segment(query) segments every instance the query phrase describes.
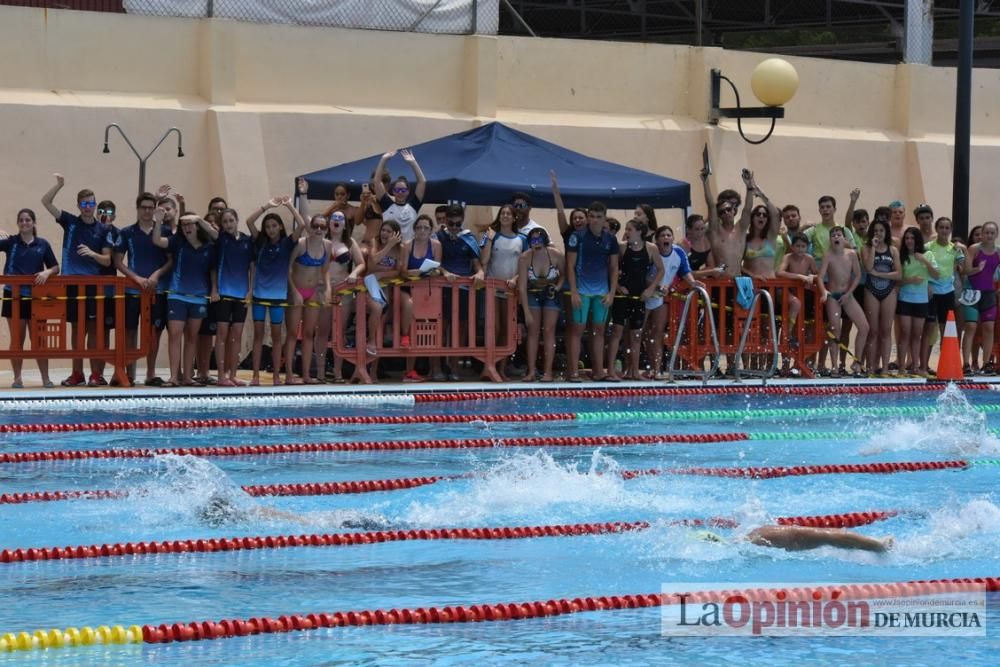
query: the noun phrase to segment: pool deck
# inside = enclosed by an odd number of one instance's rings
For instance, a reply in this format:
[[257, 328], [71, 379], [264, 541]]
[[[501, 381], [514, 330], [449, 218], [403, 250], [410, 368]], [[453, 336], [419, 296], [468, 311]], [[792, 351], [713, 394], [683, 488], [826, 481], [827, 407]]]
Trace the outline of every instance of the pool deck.
[[[603, 390], [682, 388], [704, 386], [700, 380], [679, 380], [669, 384], [661, 381], [623, 382], [542, 383], [536, 382], [512, 382], [497, 384], [473, 379], [449, 382], [404, 383], [393, 381], [370, 385], [332, 384], [308, 385], [273, 385], [267, 382], [258, 387], [220, 388], [216, 386], [165, 388], [147, 387], [140, 384], [132, 388], [104, 387], [80, 387], [68, 388], [57, 385], [54, 389], [43, 389], [37, 369], [24, 369], [25, 389], [10, 389], [12, 375], [8, 368], [0, 372], [0, 400], [32, 399], [90, 399], [140, 397], [224, 396], [329, 394], [340, 395], [407, 395], [429, 393], [532, 391]], [[775, 378], [766, 382], [767, 387], [817, 387], [907, 385], [922, 385], [929, 382], [923, 378], [879, 378]], [[763, 385], [759, 378], [746, 378], [738, 382], [729, 378], [709, 380], [707, 388], [744, 388], [750, 395]], [[991, 384], [991, 389], [1000, 391], [1000, 376], [977, 376], [966, 379], [966, 383]], [[64, 368], [50, 374], [56, 383], [68, 373]], [[249, 373], [239, 372], [243, 380], [249, 380]]]

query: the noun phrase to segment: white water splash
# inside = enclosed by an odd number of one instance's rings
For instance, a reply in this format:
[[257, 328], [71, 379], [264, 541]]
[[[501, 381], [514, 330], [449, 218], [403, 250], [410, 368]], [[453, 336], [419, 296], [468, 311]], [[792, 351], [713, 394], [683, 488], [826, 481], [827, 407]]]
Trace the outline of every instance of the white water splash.
[[859, 450], [861, 455], [873, 455], [895, 451], [921, 451], [953, 456], [993, 455], [1000, 454], [1000, 440], [990, 433], [987, 427], [987, 415], [975, 409], [956, 385], [950, 384], [939, 397], [935, 409], [928, 408], [928, 415], [922, 419], [906, 419], [884, 423], [882, 428], [874, 428], [875, 432]]
[[643, 486], [641, 480], [625, 481], [619, 475], [621, 469], [616, 460], [598, 450], [593, 453], [586, 470], [576, 462], [560, 463], [543, 450], [530, 453], [504, 453], [499, 460], [477, 470], [474, 477], [459, 490], [447, 490], [428, 501], [412, 502], [403, 513], [404, 522], [420, 525], [473, 525], [511, 521], [539, 523], [581, 522], [581, 512], [608, 514], [603, 510], [614, 509], [622, 520], [647, 518], [652, 514], [675, 514], [682, 512], [699, 517], [704, 511], [703, 503], [696, 496], [685, 491], [686, 483], [666, 478], [648, 480], [653, 489]]
[[1000, 543], [1000, 510], [991, 497], [982, 497], [963, 503], [952, 501], [942, 508], [931, 513], [915, 534], [901, 537], [897, 536], [896, 545], [891, 554], [902, 562], [924, 563], [959, 558], [978, 559], [995, 554]]

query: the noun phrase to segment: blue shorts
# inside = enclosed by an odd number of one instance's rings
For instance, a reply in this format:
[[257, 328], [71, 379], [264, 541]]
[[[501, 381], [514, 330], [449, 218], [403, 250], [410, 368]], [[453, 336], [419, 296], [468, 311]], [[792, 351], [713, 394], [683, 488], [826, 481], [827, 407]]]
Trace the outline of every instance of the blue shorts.
[[269, 315], [271, 325], [281, 325], [284, 321], [285, 308], [282, 306], [266, 305], [253, 303], [252, 308], [252, 316], [254, 322], [264, 322]]
[[562, 304], [558, 298], [549, 298], [546, 294], [545, 290], [528, 291], [527, 306], [531, 309], [554, 310], [558, 311], [562, 309]]
[[609, 310], [602, 302], [604, 295], [580, 295], [581, 303], [581, 308], [573, 308], [573, 320], [576, 325], [585, 325], [589, 320], [598, 325], [604, 325], [607, 321]]
[[168, 321], [175, 321], [200, 320], [205, 318], [207, 314], [207, 303], [193, 303], [172, 298], [169, 298], [167, 302], [168, 306]]

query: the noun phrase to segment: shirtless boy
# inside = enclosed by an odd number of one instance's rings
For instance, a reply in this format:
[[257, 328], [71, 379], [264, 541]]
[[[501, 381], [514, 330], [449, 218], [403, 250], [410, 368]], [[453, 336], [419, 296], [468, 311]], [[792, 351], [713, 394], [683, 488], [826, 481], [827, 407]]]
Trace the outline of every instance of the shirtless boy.
[[[816, 282], [821, 296], [821, 301], [825, 304], [828, 324], [832, 336], [828, 341], [831, 358], [836, 361], [842, 325], [842, 315], [846, 314], [854, 324], [857, 330], [854, 349], [854, 361], [851, 368], [852, 375], [859, 378], [862, 374], [861, 361], [868, 335], [868, 324], [862, 308], [854, 298], [854, 292], [860, 282], [862, 273], [857, 253], [853, 249], [848, 250], [844, 227], [836, 226], [830, 230], [830, 247], [824, 255]], [[833, 372], [833, 377], [839, 377], [839, 372], [836, 368]]]
[[[814, 258], [808, 254], [809, 241], [803, 233], [792, 233], [791, 238], [791, 252], [783, 257], [776, 277], [801, 281], [806, 291], [806, 310], [805, 317], [810, 320], [813, 316], [814, 304], [810, 303], [811, 291], [815, 283], [817, 268]], [[798, 340], [796, 324], [797, 317], [802, 305], [793, 293], [790, 299], [790, 315], [787, 330], [789, 343], [793, 348], [798, 346]]]

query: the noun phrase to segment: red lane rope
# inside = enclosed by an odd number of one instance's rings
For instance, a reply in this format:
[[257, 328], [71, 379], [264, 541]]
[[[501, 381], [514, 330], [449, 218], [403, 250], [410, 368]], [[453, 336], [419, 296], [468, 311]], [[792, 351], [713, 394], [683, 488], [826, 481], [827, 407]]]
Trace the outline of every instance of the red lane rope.
[[292, 453], [342, 452], [453, 449], [475, 448], [534, 447], [552, 446], [559, 447], [613, 445], [736, 442], [748, 440], [750, 435], [744, 432], [689, 434], [573, 436], [547, 437], [507, 437], [499, 438], [406, 440], [388, 441], [306, 443], [143, 449], [66, 450], [0, 453], [0, 463], [17, 463], [64, 460], [137, 458], [149, 458], [159, 455], [172, 454], [205, 457], [250, 456]]
[[[0, 550], [0, 563], [118, 557], [130, 555], [199, 553], [303, 547], [349, 546], [397, 541], [436, 540], [495, 540], [611, 534], [645, 530], [652, 526], [648, 521], [526, 526], [420, 529], [324, 534], [313, 534], [172, 540], [71, 546], [6, 549]], [[775, 520], [777, 524], [838, 528], [857, 527], [898, 516], [897, 509], [824, 515], [779, 517]], [[682, 519], [669, 521], [669, 525], [733, 528], [739, 525], [735, 519], [716, 517], [707, 519]]]
[[294, 426], [364, 424], [415, 424], [466, 423], [476, 421], [499, 423], [522, 422], [567, 421], [576, 419], [576, 413], [547, 413], [543, 414], [451, 415], [405, 415], [298, 417], [244, 419], [237, 418], [147, 421], [123, 421], [69, 424], [0, 424], [0, 433], [39, 433], [137, 430], [169, 430], [228, 427], [233, 428], [249, 428], [279, 426]]
[[[761, 479], [824, 474], [889, 474], [893, 473], [968, 468], [971, 464], [966, 460], [883, 462], [879, 463], [757, 467], [703, 467], [635, 470], [624, 470], [619, 473], [623, 479], [629, 480], [641, 477], [672, 474]], [[320, 482], [241, 486], [245, 492], [253, 497], [274, 496], [333, 495], [388, 491], [414, 488], [442, 481], [472, 477], [473, 473], [453, 474], [455, 475], [334, 482]], [[73, 491], [35, 491], [0, 494], [0, 504], [17, 504], [31, 502], [76, 499], [97, 499], [126, 497], [128, 491], [100, 490], [77, 490]]]
[[893, 473], [968, 468], [971, 464], [966, 460], [951, 460], [949, 461], [928, 461], [890, 462], [855, 464], [834, 464], [791, 466], [757, 467], [730, 467], [726, 468], [702, 467], [661, 470], [655, 469], [640, 471], [625, 471], [622, 476], [626, 479], [647, 475], [678, 474], [766, 479], [794, 476], [829, 474], [889, 474]]
[[[855, 395], [922, 392], [940, 392], [946, 388], [947, 383], [924, 383], [926, 384], [830, 386], [801, 386], [693, 387], [670, 388], [664, 387], [630, 387], [607, 389], [498, 390], [437, 393], [418, 393], [413, 396], [416, 403], [429, 403], [486, 400], [510, 398], [544, 398], [549, 397], [572, 398], [594, 398], [719, 395], [744, 395], [753, 394], [815, 396], [832, 395]], [[987, 390], [991, 387], [985, 383], [961, 383], [962, 390]]]
[[[384, 610], [380, 609], [281, 616], [276, 619], [264, 617], [142, 626], [144, 643], [170, 643], [176, 641], [194, 641], [260, 634], [280, 633], [330, 627], [501, 621], [548, 617], [584, 612], [665, 606], [682, 597], [690, 602], [695, 603], [717, 600], [720, 593], [740, 594], [749, 601], [772, 601], [778, 592], [790, 590], [777, 588], [767, 589], [758, 588], [727, 591], [705, 591], [554, 599], [539, 601], [409, 608]], [[792, 590], [798, 596], [819, 595], [816, 599], [831, 598], [836, 591], [839, 600], [905, 597], [982, 590], [993, 592], [1000, 590], [1000, 578], [992, 577], [908, 581], [892, 583], [849, 584], [833, 586], [804, 586]]]

